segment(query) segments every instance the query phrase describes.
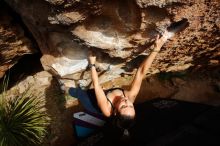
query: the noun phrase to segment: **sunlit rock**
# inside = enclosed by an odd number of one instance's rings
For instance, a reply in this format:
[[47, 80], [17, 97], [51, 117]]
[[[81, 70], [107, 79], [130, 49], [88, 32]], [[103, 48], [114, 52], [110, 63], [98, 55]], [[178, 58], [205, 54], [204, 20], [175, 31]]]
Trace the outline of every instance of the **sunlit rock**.
[[150, 54], [155, 38], [158, 34], [162, 35], [165, 29], [171, 25], [178, 25], [180, 21], [187, 20], [188, 26], [176, 34], [166, 42], [149, 71], [147, 75], [155, 74], [161, 72], [169, 72], [186, 71], [197, 66], [215, 66], [219, 65], [219, 25], [220, 3], [216, 1], [200, 1], [199, 3], [192, 0], [116, 0], [109, 1], [101, 0], [92, 1], [90, 0], [73, 0], [69, 1], [59, 0], [23, 0], [22, 3], [14, 0], [5, 1], [21, 16], [25, 24], [35, 39], [43, 55], [41, 59], [42, 66], [56, 76], [69, 79], [74, 81], [74, 85], [81, 84], [87, 87], [91, 87], [91, 83], [90, 72], [85, 68], [88, 64], [87, 58], [88, 56], [87, 51], [92, 50], [97, 56], [97, 66], [100, 77], [102, 83], [113, 79], [119, 77], [123, 74], [128, 74], [133, 75], [133, 71], [138, 67], [145, 57]]

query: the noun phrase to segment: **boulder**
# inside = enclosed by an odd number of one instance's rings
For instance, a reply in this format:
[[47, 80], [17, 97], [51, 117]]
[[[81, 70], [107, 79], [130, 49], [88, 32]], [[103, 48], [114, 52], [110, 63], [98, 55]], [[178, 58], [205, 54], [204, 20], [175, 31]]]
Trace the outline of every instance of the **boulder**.
[[97, 66], [102, 79], [101, 83], [107, 82], [127, 73], [131, 75], [134, 73], [134, 69], [138, 67], [140, 62], [149, 54], [153, 42], [157, 34], [162, 34], [165, 29], [169, 26], [177, 26], [183, 21], [187, 22], [187, 26], [166, 43], [148, 73], [148, 76], [161, 71], [166, 72], [175, 72], [184, 71], [199, 66], [210, 66], [210, 60], [217, 60], [214, 66], [219, 65], [219, 41], [219, 25], [220, 3], [216, 1], [208, 1], [178, 0], [149, 0], [111, 0], [113, 1], [101, 0], [94, 1], [88, 0], [73, 0], [69, 1], [61, 0], [23, 0], [22, 2], [14, 0], [5, 1], [20, 15], [25, 24], [33, 35], [37, 42], [42, 54], [41, 62], [45, 70], [50, 71], [52, 74], [61, 78], [66, 78], [74, 80], [78, 84], [87, 87], [91, 86], [91, 80], [86, 69], [88, 64], [87, 57], [88, 50], [92, 50], [97, 56]]

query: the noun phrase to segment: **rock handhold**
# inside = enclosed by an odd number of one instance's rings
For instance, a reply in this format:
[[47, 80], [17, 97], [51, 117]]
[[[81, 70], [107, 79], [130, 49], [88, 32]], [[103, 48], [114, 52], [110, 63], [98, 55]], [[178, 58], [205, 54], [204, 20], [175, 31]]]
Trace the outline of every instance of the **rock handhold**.
[[175, 34], [180, 32], [184, 30], [189, 24], [188, 20], [185, 18], [184, 18], [181, 20], [173, 23], [169, 26], [168, 26], [166, 30], [165, 29], [166, 34], [163, 34], [166, 39], [168, 39], [172, 38]]

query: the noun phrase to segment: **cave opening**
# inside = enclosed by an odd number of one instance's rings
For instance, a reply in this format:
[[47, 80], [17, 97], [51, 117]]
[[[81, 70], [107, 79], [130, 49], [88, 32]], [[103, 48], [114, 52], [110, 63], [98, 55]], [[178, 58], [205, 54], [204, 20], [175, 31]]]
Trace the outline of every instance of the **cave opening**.
[[[8, 87], [9, 88], [13, 86], [26, 77], [30, 75], [32, 75], [38, 72], [43, 70], [43, 68], [41, 64], [40, 59], [42, 56], [42, 54], [39, 48], [35, 39], [32, 34], [24, 23], [20, 15], [11, 8], [6, 2], [1, 0], [0, 3], [0, 8], [3, 9], [12, 17], [11, 21], [12, 25], [14, 23], [19, 25], [22, 29], [25, 37], [27, 37], [30, 41], [34, 49], [36, 50], [34, 54], [25, 54], [25, 55], [14, 58], [17, 63], [11, 67], [8, 71], [5, 72], [5, 76], [8, 77], [9, 80]], [[1, 82], [5, 79], [1, 77], [0, 82]]]

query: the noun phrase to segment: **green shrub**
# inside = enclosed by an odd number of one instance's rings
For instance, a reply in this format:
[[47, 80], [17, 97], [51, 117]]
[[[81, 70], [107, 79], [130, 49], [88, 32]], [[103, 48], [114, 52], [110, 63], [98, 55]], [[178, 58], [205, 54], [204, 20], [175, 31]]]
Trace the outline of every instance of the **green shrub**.
[[0, 146], [29, 146], [40, 145], [42, 142], [47, 132], [47, 130], [46, 129], [49, 123], [49, 118], [46, 113], [43, 109], [43, 102], [42, 98], [37, 97], [30, 93], [29, 90], [17, 97], [13, 97], [11, 98], [7, 97], [6, 92], [5, 94], [7, 84], [6, 82], [3, 86], [3, 91], [0, 96]]

